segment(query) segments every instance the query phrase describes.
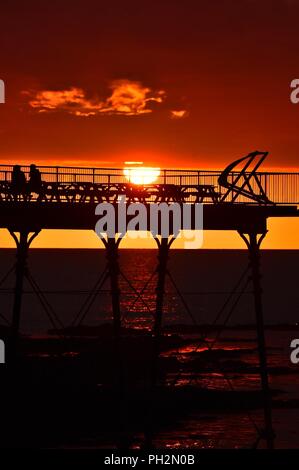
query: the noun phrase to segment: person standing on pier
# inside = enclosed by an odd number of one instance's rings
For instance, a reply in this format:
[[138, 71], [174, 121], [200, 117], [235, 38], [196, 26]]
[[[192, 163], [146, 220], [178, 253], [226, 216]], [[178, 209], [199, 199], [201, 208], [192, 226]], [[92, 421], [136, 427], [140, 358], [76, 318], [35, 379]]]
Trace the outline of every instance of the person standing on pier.
[[40, 199], [42, 184], [41, 175], [35, 164], [31, 164], [30, 166], [29, 181], [29, 193], [33, 192], [38, 194]]
[[22, 194], [24, 198], [26, 190], [25, 191], [26, 185], [26, 180], [24, 172], [21, 170], [21, 166], [19, 165], [14, 165], [13, 170], [11, 176], [11, 184], [13, 196], [15, 201], [17, 201]]

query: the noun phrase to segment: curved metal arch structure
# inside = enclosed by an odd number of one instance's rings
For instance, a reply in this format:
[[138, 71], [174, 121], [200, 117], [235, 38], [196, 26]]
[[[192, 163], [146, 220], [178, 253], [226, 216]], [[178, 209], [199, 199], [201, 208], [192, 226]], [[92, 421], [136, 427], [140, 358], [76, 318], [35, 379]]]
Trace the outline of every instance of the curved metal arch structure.
[[[228, 165], [218, 178], [218, 182], [220, 186], [226, 188], [226, 192], [220, 197], [220, 202], [224, 202], [230, 198], [230, 202], [236, 202], [239, 196], [243, 196], [260, 204], [275, 204], [270, 201], [261, 183], [261, 179], [257, 173], [258, 169], [268, 155], [268, 152], [255, 151], [235, 161]], [[242, 169], [237, 172], [232, 171], [242, 163], [245, 163]]]

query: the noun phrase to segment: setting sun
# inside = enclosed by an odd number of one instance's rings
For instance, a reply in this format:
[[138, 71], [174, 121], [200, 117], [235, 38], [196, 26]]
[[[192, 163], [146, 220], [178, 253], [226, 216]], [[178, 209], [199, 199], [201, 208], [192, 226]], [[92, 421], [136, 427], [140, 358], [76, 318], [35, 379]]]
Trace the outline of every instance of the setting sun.
[[147, 167], [126, 167], [128, 168], [124, 168], [124, 174], [128, 181], [135, 184], [150, 184], [156, 181], [158, 178], [160, 174], [160, 170], [159, 168]]

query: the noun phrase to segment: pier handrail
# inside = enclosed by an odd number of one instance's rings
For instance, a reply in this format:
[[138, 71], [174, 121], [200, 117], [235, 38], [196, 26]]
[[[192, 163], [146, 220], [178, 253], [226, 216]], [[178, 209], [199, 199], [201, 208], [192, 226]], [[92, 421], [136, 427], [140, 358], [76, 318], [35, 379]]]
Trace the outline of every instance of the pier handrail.
[[[91, 183], [95, 185], [101, 185], [116, 186], [120, 184], [129, 184], [128, 178], [124, 175], [124, 168], [105, 168], [70, 166], [54, 166], [38, 165], [37, 167], [41, 173], [42, 181], [49, 183], [56, 183], [62, 185], [66, 185], [83, 183]], [[259, 185], [261, 185], [269, 200], [277, 204], [299, 204], [299, 172], [290, 172], [260, 171], [255, 173], [259, 183], [254, 189], [259, 190]], [[221, 193], [222, 189], [217, 180], [223, 172], [220, 170], [212, 170], [204, 169], [200, 170], [192, 169], [161, 169], [160, 173], [153, 185], [171, 185], [193, 189], [203, 185], [209, 185], [214, 187], [216, 192]], [[8, 165], [0, 164], [0, 183], [10, 183], [13, 165]], [[241, 172], [236, 171], [232, 171], [228, 176], [233, 182]], [[21, 166], [28, 180], [30, 168], [28, 164]], [[250, 202], [245, 196], [241, 196], [234, 202]], [[251, 174], [244, 171], [245, 176]]]

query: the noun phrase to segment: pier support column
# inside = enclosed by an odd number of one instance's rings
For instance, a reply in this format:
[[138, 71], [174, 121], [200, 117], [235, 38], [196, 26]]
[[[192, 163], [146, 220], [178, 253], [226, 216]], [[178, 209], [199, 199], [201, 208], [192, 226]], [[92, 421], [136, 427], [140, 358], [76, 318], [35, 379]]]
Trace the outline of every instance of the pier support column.
[[156, 389], [158, 381], [158, 363], [160, 352], [160, 346], [163, 312], [165, 288], [165, 284], [167, 273], [167, 266], [169, 251], [171, 245], [175, 239], [175, 237], [168, 238], [155, 236], [154, 239], [156, 241], [158, 248], [158, 264], [156, 270], [157, 275], [156, 294], [156, 304], [154, 322], [152, 330], [152, 355], [149, 373], [149, 388], [146, 403], [145, 418], [144, 441], [144, 449], [152, 449], [153, 445], [153, 438], [155, 433], [156, 393]]
[[110, 237], [109, 239], [101, 238], [106, 250], [107, 266], [107, 274], [110, 280], [110, 289], [112, 306], [113, 322], [114, 357], [115, 382], [115, 386], [119, 388], [119, 391], [122, 391], [124, 383], [123, 376], [123, 369], [121, 353], [121, 318], [120, 297], [119, 276], [120, 272], [118, 260], [119, 255], [118, 253], [118, 249], [121, 239], [121, 237], [117, 239]]
[[261, 383], [263, 395], [264, 416], [265, 428], [264, 437], [265, 437], [268, 449], [273, 449], [275, 436], [272, 425], [272, 416], [271, 395], [269, 385], [265, 337], [262, 298], [261, 277], [260, 268], [260, 247], [263, 240], [266, 235], [267, 231], [261, 234], [260, 235], [253, 231], [247, 234], [239, 232], [240, 236], [245, 242], [249, 252], [249, 259], [251, 268], [254, 300], [256, 320], [257, 336]]
[[156, 288], [156, 305], [154, 322], [153, 329], [153, 338], [154, 342], [153, 361], [152, 380], [152, 384], [155, 385], [157, 381], [157, 366], [158, 358], [160, 351], [160, 342], [161, 332], [163, 313], [164, 302], [165, 288], [165, 283], [167, 272], [167, 266], [169, 250], [172, 244], [176, 237], [169, 238], [165, 238], [161, 237], [161, 239], [154, 237], [158, 247], [157, 285]]
[[109, 274], [111, 291], [112, 306], [113, 318], [113, 323], [114, 335], [116, 339], [119, 339], [121, 330], [121, 318], [120, 299], [119, 276], [120, 271], [118, 261], [118, 249], [121, 239], [107, 238], [107, 240], [102, 239], [105, 246], [106, 251], [108, 274]]
[[[15, 241], [17, 250], [16, 255], [17, 262], [16, 260], [15, 274], [16, 278], [15, 282], [14, 297], [12, 320], [11, 330], [12, 334], [13, 349], [15, 349], [19, 333], [20, 322], [22, 302], [23, 290], [23, 283], [24, 277], [27, 267], [27, 263], [28, 251], [30, 246], [32, 242], [40, 232], [40, 229], [34, 231], [24, 230], [18, 231], [8, 230]], [[17, 232], [19, 235], [18, 237]]]
[[124, 371], [124, 364], [122, 342], [120, 297], [119, 276], [120, 272], [118, 258], [119, 258], [118, 249], [122, 238], [108, 237], [107, 239], [101, 238], [105, 246], [107, 262], [107, 269], [110, 280], [111, 299], [112, 303], [113, 320], [114, 352], [113, 350], [114, 360], [114, 392], [115, 404], [114, 409], [116, 425], [115, 434], [116, 432], [116, 446], [120, 449], [127, 448], [129, 440], [128, 433], [128, 427], [129, 419], [127, 411], [128, 402], [127, 387]]

